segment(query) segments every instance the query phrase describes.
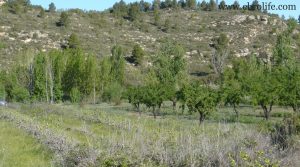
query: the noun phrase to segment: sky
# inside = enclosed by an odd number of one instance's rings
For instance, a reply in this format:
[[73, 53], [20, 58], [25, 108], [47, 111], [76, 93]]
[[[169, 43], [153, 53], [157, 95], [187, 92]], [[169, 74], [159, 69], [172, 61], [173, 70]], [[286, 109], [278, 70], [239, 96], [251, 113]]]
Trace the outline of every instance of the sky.
[[[66, 9], [77, 8], [87, 10], [97, 10], [101, 11], [108, 8], [113, 6], [114, 3], [120, 1], [118, 0], [31, 0], [31, 3], [35, 5], [41, 5], [45, 8], [48, 8], [49, 4], [52, 2], [55, 4], [57, 9]], [[280, 15], [285, 15], [286, 18], [291, 17], [289, 16], [294, 17], [297, 19], [300, 14], [300, 0], [259, 0], [260, 3], [264, 2], [265, 4], [270, 3], [276, 5], [296, 5], [296, 10], [293, 11], [289, 10], [284, 10], [280, 11], [276, 10], [269, 10], [270, 13], [275, 13]], [[248, 2], [251, 4], [253, 0], [238, 0], [238, 1], [241, 5], [243, 4], [247, 4]], [[235, 1], [233, 0], [225, 0], [226, 4], [231, 4]], [[134, 2], [137, 0], [124, 0], [127, 3]], [[154, 1], [152, 0], [146, 0], [144, 1], [150, 2]], [[221, 0], [219, 0], [220, 3]], [[208, 1], [210, 0], [205, 0]]]

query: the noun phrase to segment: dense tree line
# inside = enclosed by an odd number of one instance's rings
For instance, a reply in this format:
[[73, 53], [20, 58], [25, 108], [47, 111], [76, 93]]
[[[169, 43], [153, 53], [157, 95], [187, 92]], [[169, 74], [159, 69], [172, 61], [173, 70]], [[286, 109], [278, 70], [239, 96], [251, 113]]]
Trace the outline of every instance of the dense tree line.
[[[209, 0], [207, 1], [203, 0], [202, 2], [198, 2], [198, 4], [196, 0], [163, 0], [165, 1], [157, 0], [153, 0], [152, 4], [144, 1], [137, 2], [126, 4], [123, 0], [118, 1], [120, 2], [116, 2], [110, 10], [111, 13], [118, 17], [129, 17], [129, 19], [134, 20], [143, 12], [154, 11], [154, 12], [161, 9], [180, 9], [178, 8], [185, 9], [199, 10], [208, 11], [213, 11], [218, 9], [223, 10], [229, 9], [233, 10], [237, 10], [242, 8], [241, 7], [238, 1], [234, 1], [232, 4], [228, 4], [223, 0], [218, 4], [215, 0]], [[250, 5], [248, 10], [256, 11], [260, 11], [259, 5], [259, 1], [255, 0]]]
[[[111, 56], [99, 59], [92, 55], [85, 54], [80, 48], [80, 42], [75, 34], [70, 35], [68, 46], [62, 51], [54, 50], [47, 53], [42, 52], [36, 55], [24, 53], [23, 60], [18, 61], [9, 72], [1, 71], [0, 96], [10, 102], [39, 102], [58, 103], [66, 100], [75, 103], [83, 101], [94, 103], [101, 101], [113, 102], [118, 105], [126, 98], [136, 109], [140, 114], [142, 105], [150, 108], [155, 118], [159, 115], [163, 102], [170, 101], [173, 105], [173, 111], [177, 110], [179, 103], [183, 113], [187, 108], [190, 113], [195, 112], [199, 113], [199, 121], [203, 122], [208, 115], [215, 110], [219, 104], [230, 105], [239, 117], [239, 104], [248, 104], [261, 107], [266, 121], [269, 117], [274, 105], [291, 107], [295, 112], [299, 112], [300, 102], [300, 71], [299, 64], [291, 46], [291, 37], [295, 27], [295, 20], [290, 20], [286, 31], [279, 35], [270, 60], [263, 60], [253, 55], [246, 58], [240, 58], [233, 60], [232, 67], [218, 64], [219, 60], [226, 61], [223, 57], [228, 48], [228, 38], [223, 34], [214, 40], [212, 59], [219, 59], [211, 62], [213, 67], [221, 70], [214, 70], [218, 79], [211, 82], [205, 82], [205, 80], [191, 80], [187, 72], [184, 48], [177, 43], [169, 40], [163, 42], [160, 49], [153, 58], [153, 65], [143, 70], [143, 78], [140, 82], [131, 85], [125, 84], [125, 65], [124, 52], [121, 46], [114, 46], [111, 50]], [[145, 54], [144, 50], [137, 44], [132, 50], [133, 63], [138, 66], [143, 66], [143, 61]]]

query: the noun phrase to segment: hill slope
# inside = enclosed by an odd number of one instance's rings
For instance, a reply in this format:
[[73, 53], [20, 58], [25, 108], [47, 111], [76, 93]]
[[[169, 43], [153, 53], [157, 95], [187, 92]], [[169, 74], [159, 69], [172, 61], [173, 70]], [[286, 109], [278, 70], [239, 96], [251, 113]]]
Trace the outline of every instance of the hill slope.
[[43, 51], [47, 51], [51, 49], [59, 49], [66, 44], [66, 39], [73, 33], [77, 34], [82, 44], [83, 49], [96, 55], [99, 57], [109, 55], [112, 46], [116, 44], [122, 45], [125, 49], [129, 57], [132, 49], [135, 44], [140, 44], [151, 56], [159, 47], [160, 43], [163, 39], [168, 38], [176, 40], [184, 46], [190, 63], [190, 72], [199, 72], [199, 69], [205, 70], [211, 51], [210, 45], [213, 39], [223, 33], [229, 37], [230, 41], [231, 55], [239, 57], [255, 53], [262, 56], [270, 55], [272, 47], [276, 40], [276, 35], [286, 27], [286, 23], [276, 16], [264, 14], [260, 12], [240, 11], [202, 11], [178, 9], [161, 10], [160, 14], [161, 16], [159, 25], [154, 25], [154, 15], [152, 11], [143, 13], [139, 21], [132, 22], [126, 19], [118, 19], [108, 12], [85, 12], [76, 9], [67, 11], [70, 17], [70, 25], [67, 27], [58, 27], [56, 24], [60, 17], [60, 12], [46, 12], [44, 18], [38, 17], [40, 9], [36, 7], [30, 8], [26, 13], [16, 14], [9, 12], [4, 6], [0, 10], [0, 53], [1, 59], [0, 63], [1, 67], [11, 64], [20, 51], [25, 49], [29, 49], [34, 52]]

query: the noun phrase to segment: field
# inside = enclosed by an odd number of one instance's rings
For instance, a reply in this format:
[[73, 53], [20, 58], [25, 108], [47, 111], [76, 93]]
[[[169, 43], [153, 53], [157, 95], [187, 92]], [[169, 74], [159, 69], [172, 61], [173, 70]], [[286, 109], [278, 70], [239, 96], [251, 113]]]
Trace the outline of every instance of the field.
[[[144, 112], [140, 117], [128, 103], [120, 106], [113, 106], [108, 104], [79, 106], [75, 105], [59, 104], [55, 105], [41, 104], [28, 105], [14, 104], [7, 108], [0, 108], [0, 125], [1, 129], [0, 146], [0, 166], [20, 166], [17, 162], [22, 162], [22, 166], [241, 166], [254, 166], [261, 165], [266, 166], [270, 164], [274, 166], [296, 166], [300, 164], [298, 159], [299, 153], [299, 140], [294, 139], [294, 147], [284, 151], [278, 150], [276, 146], [272, 145], [268, 129], [276, 122], [282, 121], [283, 116], [293, 114], [287, 109], [275, 108], [270, 121], [266, 122], [262, 117], [259, 109], [253, 111], [252, 107], [246, 107], [240, 108], [241, 114], [238, 122], [231, 108], [220, 108], [214, 113], [200, 126], [198, 122], [198, 115], [178, 112], [172, 112], [171, 107], [166, 104], [157, 119], [153, 118], [150, 112]], [[2, 153], [5, 148], [5, 155]]]

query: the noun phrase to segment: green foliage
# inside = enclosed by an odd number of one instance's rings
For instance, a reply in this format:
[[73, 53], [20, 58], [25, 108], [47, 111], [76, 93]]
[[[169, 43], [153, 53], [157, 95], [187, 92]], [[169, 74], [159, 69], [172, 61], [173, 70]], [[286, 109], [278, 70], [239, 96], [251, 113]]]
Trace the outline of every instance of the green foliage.
[[64, 62], [65, 64], [65, 62], [63, 53], [58, 51], [51, 51], [49, 54], [50, 57], [52, 58], [54, 79], [54, 85], [53, 89], [54, 93], [54, 100], [57, 102], [61, 101], [63, 96], [62, 82], [62, 78], [65, 68]]
[[70, 92], [70, 99], [72, 103], [76, 103], [80, 102], [81, 98], [81, 94], [78, 88], [74, 87], [73, 87]]
[[128, 11], [126, 3], [122, 0], [119, 1], [121, 2], [117, 2], [114, 4], [111, 12], [113, 13], [115, 17], [125, 17]]
[[75, 33], [72, 33], [69, 38], [68, 41], [68, 47], [72, 49], [76, 49], [80, 48], [80, 41], [78, 37]]
[[154, 25], [159, 26], [160, 24], [160, 14], [158, 9], [155, 9], [154, 12]]
[[197, 0], [186, 0], [187, 7], [191, 9], [196, 9], [197, 2], [195, 1]]
[[132, 51], [132, 57], [135, 64], [140, 65], [143, 63], [143, 60], [145, 56], [145, 52], [144, 51], [140, 46], [141, 45], [136, 44], [138, 45], [135, 45]]
[[200, 9], [203, 10], [208, 10], [208, 2], [207, 4], [205, 0], [203, 0], [200, 5]]
[[259, 4], [258, 0], [254, 0], [251, 5], [250, 8], [250, 10], [255, 11], [259, 11], [262, 9], [259, 9], [260, 4]]
[[84, 56], [82, 51], [77, 49], [78, 50], [68, 50], [66, 53], [68, 54], [68, 58], [66, 66], [66, 69], [63, 75], [63, 80], [62, 78], [63, 84], [63, 89], [66, 94], [70, 93], [71, 89], [74, 88], [78, 88], [80, 92], [84, 92], [84, 71], [85, 69]]
[[[278, 167], [280, 166], [278, 161], [271, 159], [273, 158], [268, 157], [267, 153], [266, 153], [263, 151], [256, 151], [254, 155], [251, 155], [244, 151], [240, 151], [239, 154], [235, 155], [235, 157], [234, 158], [232, 154], [229, 154], [230, 166], [231, 167], [245, 166], [250, 167]], [[239, 160], [236, 160], [237, 159]]]
[[213, 11], [217, 9], [217, 5], [215, 1], [216, 0], [210, 0], [208, 4], [207, 3], [207, 8], [209, 11]]
[[226, 2], [223, 0], [222, 0], [219, 5], [219, 9], [224, 10], [226, 9]]
[[62, 26], [67, 27], [69, 25], [70, 21], [69, 16], [67, 12], [62, 12], [60, 16], [60, 18], [58, 22], [57, 21], [57, 26]]
[[128, 15], [131, 21], [135, 21], [138, 20], [141, 14], [140, 10], [140, 6], [138, 2], [136, 2], [129, 5]]
[[36, 56], [34, 60], [34, 66], [33, 64], [34, 70], [34, 78], [33, 80], [34, 84], [34, 89], [33, 93], [34, 95], [34, 99], [38, 100], [39, 101], [46, 101], [46, 95], [47, 89], [46, 85], [47, 79], [45, 73], [46, 75], [46, 70], [45, 66], [46, 62], [46, 58], [44, 54], [40, 54]]
[[45, 17], [45, 12], [44, 7], [43, 9], [41, 6], [40, 11], [38, 15], [38, 17], [43, 18]]
[[238, 1], [234, 1], [233, 5], [232, 3], [234, 9], [237, 10], [240, 8], [240, 5]]
[[218, 101], [218, 95], [216, 91], [208, 86], [200, 84], [201, 83], [194, 82], [189, 85], [187, 91], [187, 105], [191, 113], [192, 112], [198, 112], [200, 115], [199, 119], [200, 125], [210, 113], [214, 111], [217, 105]]
[[144, 88], [140, 86], [135, 86], [137, 87], [129, 87], [127, 90], [126, 95], [129, 103], [133, 105], [137, 111], [138, 112], [140, 113], [141, 112], [140, 108], [140, 104], [141, 105], [143, 101], [145, 88]]
[[300, 134], [300, 119], [299, 115], [296, 114], [288, 117], [285, 117], [282, 122], [277, 123], [272, 127], [271, 132], [271, 136], [272, 144], [276, 145], [278, 149], [282, 150], [286, 150], [287, 149], [294, 146], [293, 136]]
[[160, 4], [161, 4], [160, 0], [154, 0], [152, 5], [153, 7], [154, 12], [155, 10], [159, 10], [160, 8]]
[[111, 72], [112, 80], [121, 84], [123, 83], [124, 79], [125, 66], [124, 53], [122, 47], [117, 45], [118, 46], [114, 46], [111, 51], [112, 55], [110, 59], [111, 63]]
[[49, 4], [49, 12], [55, 12], [56, 11], [56, 7], [54, 3], [53, 2]]
[[104, 101], [112, 102], [117, 105], [121, 104], [121, 100], [123, 95], [123, 90], [122, 85], [118, 84], [120, 83], [114, 82], [113, 83], [109, 83], [111, 84], [107, 86], [104, 91], [102, 97]]
[[292, 33], [296, 28], [298, 24], [296, 19], [294, 18], [289, 18], [287, 21], [288, 28], [287, 32], [290, 33]]
[[225, 105], [229, 105], [233, 106], [235, 112], [238, 118], [239, 114], [239, 113], [236, 107], [242, 102], [243, 102], [244, 94], [241, 83], [239, 80], [239, 74], [240, 76], [238, 69], [233, 69], [229, 68], [225, 70], [224, 75], [224, 80], [222, 86], [222, 98], [225, 104]]

